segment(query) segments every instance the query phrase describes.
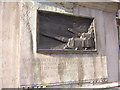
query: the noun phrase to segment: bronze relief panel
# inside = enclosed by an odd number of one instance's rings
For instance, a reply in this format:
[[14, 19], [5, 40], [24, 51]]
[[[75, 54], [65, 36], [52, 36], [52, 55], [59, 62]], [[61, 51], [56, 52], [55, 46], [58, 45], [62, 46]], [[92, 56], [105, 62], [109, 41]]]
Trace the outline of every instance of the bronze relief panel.
[[53, 12], [45, 11], [38, 11], [37, 14], [37, 52], [41, 52], [52, 53], [56, 52], [69, 53], [89, 52], [96, 51], [95, 42], [96, 40], [95, 33], [94, 22], [93, 24], [94, 19], [92, 18], [81, 17], [70, 15], [62, 14]]

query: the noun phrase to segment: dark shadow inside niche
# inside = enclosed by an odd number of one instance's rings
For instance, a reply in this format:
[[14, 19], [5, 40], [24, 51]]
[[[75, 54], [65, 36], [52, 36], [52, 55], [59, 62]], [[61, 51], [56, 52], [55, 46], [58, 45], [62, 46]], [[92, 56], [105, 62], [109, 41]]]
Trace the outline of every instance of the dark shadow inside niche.
[[54, 12], [46, 11], [39, 11], [38, 9], [37, 14], [37, 52], [44, 53], [77, 53], [86, 52], [84, 53], [91, 52], [96, 52], [96, 46], [95, 48], [96, 43], [95, 32], [94, 23], [94, 19], [92, 18], [83, 17], [70, 15], [66, 14], [62, 14]]

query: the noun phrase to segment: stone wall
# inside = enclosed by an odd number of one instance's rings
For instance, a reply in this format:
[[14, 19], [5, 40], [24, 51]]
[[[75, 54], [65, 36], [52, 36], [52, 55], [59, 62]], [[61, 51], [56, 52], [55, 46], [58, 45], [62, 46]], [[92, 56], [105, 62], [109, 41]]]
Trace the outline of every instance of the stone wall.
[[[23, 23], [27, 22], [28, 22], [29, 18], [29, 25], [28, 23], [26, 23], [26, 27], [25, 24], [21, 24], [23, 25], [22, 29], [25, 34], [26, 31], [26, 35], [20, 36], [26, 41], [28, 40], [27, 44], [29, 48], [27, 48], [26, 52], [22, 51], [21, 53], [27, 54], [28, 56], [24, 55], [24, 57], [29, 58], [30, 62], [28, 63], [32, 62], [32, 66], [31, 66], [33, 74], [33, 78], [27, 79], [26, 78], [26, 82], [32, 79], [32, 84], [37, 85], [35, 84], [40, 84], [44, 86], [49, 85], [69, 84], [72, 83], [88, 82], [93, 84], [94, 82], [96, 83], [105, 82], [107, 79], [109, 82], [113, 82], [118, 80], [118, 71], [117, 73], [118, 68], [117, 64], [118, 60], [118, 45], [117, 34], [117, 30], [115, 22], [115, 13], [112, 13], [104, 12], [100, 10], [83, 7], [77, 5], [73, 8], [67, 9], [66, 8], [61, 6], [54, 3], [28, 3], [30, 4], [25, 4], [22, 6], [26, 6], [30, 8], [23, 8], [23, 14], [26, 10], [28, 14], [28, 18], [23, 20], [27, 20], [22, 22]], [[94, 54], [44, 54], [36, 53], [36, 26], [36, 16], [37, 10], [44, 10], [57, 12], [75, 15], [77, 16], [90, 17], [94, 17], [95, 19], [96, 30], [97, 36], [97, 50], [98, 52]], [[26, 77], [29, 74], [30, 76], [31, 71], [28, 72], [28, 68], [30, 68], [30, 64], [24, 72], [27, 72], [29, 73], [26, 73]], [[25, 83], [24, 79], [21, 79], [22, 83], [20, 84], [25, 85]], [[28, 50], [31, 50], [32, 47], [33, 53], [34, 54], [31, 54]], [[33, 59], [30, 59], [32, 55], [33, 55]], [[25, 66], [28, 62], [24, 62]], [[21, 68], [22, 72], [24, 71]], [[22, 76], [25, 76], [23, 73]], [[30, 43], [33, 42], [33, 44]], [[23, 45], [22, 48], [24, 47]], [[111, 65], [113, 64], [114, 66]]]
[[[88, 82], [93, 85], [95, 83], [106, 82], [107, 79], [110, 82], [114, 82], [118, 80], [118, 49], [117, 30], [115, 22], [115, 13], [112, 13], [104, 12], [100, 10], [88, 8], [76, 5], [75, 7], [68, 9], [57, 4], [53, 3], [37, 3], [33, 2], [27, 3], [21, 2], [23, 3], [0, 3], [0, 24], [1, 24], [0, 28], [2, 31], [0, 35], [2, 51], [1, 54], [2, 59], [0, 62], [0, 68], [2, 72], [0, 72], [0, 82], [2, 86], [0, 87], [11, 87], [28, 86], [35, 85], [39, 84], [44, 86], [48, 85], [59, 85], [64, 84], [64, 85], [72, 83], [80, 83], [81, 86], [84, 82]], [[78, 16], [90, 17], [94, 17], [95, 19], [96, 31], [97, 37], [97, 50], [98, 52], [94, 54], [45, 54], [37, 53], [36, 50], [36, 20], [37, 10], [45, 10], [57, 12], [70, 14]]]
[[4, 3], [0, 2], [0, 31], [1, 29], [0, 34], [0, 42], [1, 40], [0, 46], [1, 50], [0, 51], [1, 51], [0, 55], [2, 55], [2, 58], [0, 58], [0, 89], [1, 87], [3, 88], [7, 88], [5, 87], [10, 88], [16, 88], [20, 86], [20, 81], [19, 83], [20, 78], [20, 74], [19, 76], [20, 70], [19, 56], [20, 50], [20, 16], [19, 3], [6, 3], [8, 2]]

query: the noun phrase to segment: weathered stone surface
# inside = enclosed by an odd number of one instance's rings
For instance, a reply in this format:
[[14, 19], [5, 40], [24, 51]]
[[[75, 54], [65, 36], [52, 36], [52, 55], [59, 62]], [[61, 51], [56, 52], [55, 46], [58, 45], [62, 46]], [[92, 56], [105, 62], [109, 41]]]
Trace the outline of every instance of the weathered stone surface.
[[[38, 77], [38, 74], [37, 77], [42, 79], [40, 79], [40, 81], [37, 81], [44, 85], [44, 84], [49, 83], [54, 83], [59, 82], [57, 83], [64, 82], [68, 82], [68, 83], [72, 81], [87, 80], [92, 79], [105, 78], [109, 78], [107, 75], [107, 65], [109, 65], [109, 63], [107, 63], [106, 50], [106, 39], [105, 35], [106, 35], [105, 31], [104, 22], [104, 17], [105, 19], [103, 11], [77, 6], [77, 7], [73, 9], [74, 15], [78, 15], [82, 16], [93, 17], [95, 18], [96, 31], [97, 35], [97, 44], [98, 54], [78, 54], [49, 54], [42, 54], [38, 53], [36, 54], [37, 60], [41, 64], [38, 64], [42, 67], [36, 66], [38, 67], [34, 67], [40, 70], [38, 71], [41, 72], [41, 77]], [[41, 11], [43, 6], [44, 7], [44, 10], [53, 11], [51, 10], [55, 11], [54, 6], [51, 5], [52, 8], [46, 8], [51, 6], [48, 5], [48, 3], [46, 7], [44, 4], [42, 6], [38, 4], [38, 7]], [[59, 9], [56, 9], [56, 12], [59, 12]], [[34, 78], [34, 83], [36, 80]], [[68, 11], [64, 12], [65, 13], [68, 13], [66, 12]], [[33, 36], [34, 38], [34, 33]], [[64, 9], [62, 10], [64, 11]], [[111, 73], [110, 75], [112, 75]], [[115, 52], [115, 49], [114, 50]], [[75, 73], [72, 73], [73, 72]]]
[[[2, 55], [2, 59], [0, 62], [2, 68], [0, 68], [2, 75], [2, 81], [0, 78], [1, 84], [2, 82], [2, 87], [8, 87], [6, 88], [12, 87], [27, 86], [31, 86], [31, 84], [38, 84], [47, 85], [51, 83], [57, 83], [55, 84], [66, 83], [72, 83], [81, 81], [86, 80], [90, 81], [92, 84], [93, 80], [98, 79], [103, 80], [100, 78], [107, 78], [111, 82], [117, 81], [118, 74], [117, 71], [118, 52], [117, 43], [118, 45], [117, 38], [117, 32], [116, 25], [114, 19], [116, 14], [104, 12], [100, 10], [92, 9], [84, 7], [78, 6], [77, 6], [72, 9], [67, 9], [63, 7], [59, 6], [58, 6], [54, 3], [43, 3], [45, 4], [37, 3], [22, 3], [18, 5], [18, 3], [0, 3], [0, 17], [0, 25], [1, 23], [0, 29], [3, 32], [0, 32], [0, 40], [2, 44]], [[36, 53], [36, 12], [37, 8], [39, 10], [46, 10], [64, 13], [81, 16], [94, 17], [95, 19], [96, 30], [97, 36], [96, 35], [97, 41], [97, 45], [98, 53], [94, 54], [44, 54]]]
[[24, 3], [26, 2], [22, 2], [21, 4], [20, 13], [20, 54], [19, 52], [20, 56], [20, 85], [23, 86], [31, 86], [32, 84], [32, 62], [34, 61], [33, 57], [34, 59], [33, 54], [33, 49], [32, 44], [33, 46], [32, 39], [32, 34], [31, 30], [32, 30], [30, 22], [30, 18], [32, 17], [28, 16], [32, 13], [30, 12], [31, 10], [32, 3], [28, 2]]
[[0, 69], [0, 81], [2, 76], [2, 88], [15, 88], [19, 87], [20, 83], [19, 82], [20, 78], [19, 76], [19, 72], [20, 68], [19, 70], [20, 65], [19, 60], [19, 49], [20, 41], [19, 43], [20, 37], [19, 39], [20, 31], [20, 18], [19, 20], [20, 14], [19, 5], [16, 1], [16, 3], [7, 3], [9, 2], [4, 3], [0, 2], [0, 30], [1, 30], [0, 34], [1, 34], [3, 35], [0, 37], [0, 41], [2, 41], [2, 49], [1, 47], [2, 53], [2, 60], [0, 57], [0, 66], [1, 66], [2, 63], [2, 67], [0, 67]]
[[106, 36], [106, 51], [107, 63], [107, 67], [109, 79], [107, 79], [111, 82], [119, 81], [118, 80], [118, 52], [119, 51], [118, 47], [119, 49], [118, 44], [118, 31], [116, 25], [117, 27], [116, 22], [115, 14], [114, 13], [110, 14], [109, 14], [105, 12], [104, 13], [105, 24], [105, 28], [106, 32], [105, 30]]
[[[2, 25], [2, 19], [1, 21], [2, 17], [2, 15], [3, 9], [2, 11], [3, 5], [3, 3], [0, 3], [0, 11], [1, 9], [0, 13], [1, 17], [0, 15], [0, 25]], [[0, 71], [2, 71], [2, 50], [0, 50]], [[2, 87], [2, 72], [0, 72], [0, 90]], [[1, 32], [0, 34], [0, 49], [2, 49], [2, 34]], [[0, 27], [0, 29], [2, 33], [2, 27]]]

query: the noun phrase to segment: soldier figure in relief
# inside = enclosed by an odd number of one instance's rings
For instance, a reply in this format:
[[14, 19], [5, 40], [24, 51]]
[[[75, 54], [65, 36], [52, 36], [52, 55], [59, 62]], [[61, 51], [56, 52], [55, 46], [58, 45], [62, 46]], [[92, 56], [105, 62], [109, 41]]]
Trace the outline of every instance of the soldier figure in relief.
[[94, 37], [94, 27], [91, 26], [88, 30], [88, 32], [86, 33], [80, 33], [76, 31], [74, 27], [73, 26], [73, 30], [72, 28], [68, 28], [68, 31], [76, 35], [76, 37], [69, 38], [57, 35], [54, 35], [49, 33], [49, 34], [41, 32], [42, 35], [53, 39], [58, 40], [64, 43], [66, 43], [66, 46], [65, 44], [64, 49], [68, 49], [79, 50], [83, 50], [94, 49], [95, 44]]

